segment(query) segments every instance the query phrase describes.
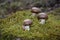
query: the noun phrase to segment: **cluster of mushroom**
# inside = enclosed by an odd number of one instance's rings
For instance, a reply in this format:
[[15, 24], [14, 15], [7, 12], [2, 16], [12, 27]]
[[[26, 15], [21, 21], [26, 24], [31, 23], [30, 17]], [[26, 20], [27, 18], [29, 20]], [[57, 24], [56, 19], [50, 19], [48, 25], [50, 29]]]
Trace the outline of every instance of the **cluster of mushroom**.
[[48, 19], [48, 15], [45, 13], [41, 13], [41, 9], [37, 7], [32, 7], [31, 12], [32, 12], [32, 16], [37, 16], [37, 17], [40, 22], [40, 24], [45, 24], [46, 20]]
[[[45, 24], [46, 20], [48, 19], [48, 15], [45, 13], [41, 13], [41, 10], [40, 9], [36, 7], [32, 7], [31, 12], [32, 12], [32, 16], [36, 16], [36, 14], [38, 19], [40, 23], [41, 24]], [[28, 30], [29, 32], [30, 28], [31, 24], [32, 24], [32, 20], [30, 19], [25, 19], [23, 22], [23, 30]]]

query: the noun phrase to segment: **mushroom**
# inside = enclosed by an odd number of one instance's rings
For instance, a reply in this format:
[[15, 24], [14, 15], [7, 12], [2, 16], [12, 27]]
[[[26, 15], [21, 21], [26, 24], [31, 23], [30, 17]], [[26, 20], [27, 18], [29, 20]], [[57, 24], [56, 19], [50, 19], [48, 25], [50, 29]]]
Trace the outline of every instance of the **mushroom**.
[[34, 16], [40, 12], [41, 11], [40, 8], [36, 7], [32, 7], [31, 10], [33, 16]]
[[37, 16], [37, 17], [40, 22], [40, 24], [45, 24], [46, 20], [48, 19], [48, 15], [45, 13], [39, 13]]
[[30, 28], [31, 23], [32, 25], [32, 20], [30, 19], [25, 19], [23, 22], [23, 28], [24, 30], [28, 30], [29, 32]]

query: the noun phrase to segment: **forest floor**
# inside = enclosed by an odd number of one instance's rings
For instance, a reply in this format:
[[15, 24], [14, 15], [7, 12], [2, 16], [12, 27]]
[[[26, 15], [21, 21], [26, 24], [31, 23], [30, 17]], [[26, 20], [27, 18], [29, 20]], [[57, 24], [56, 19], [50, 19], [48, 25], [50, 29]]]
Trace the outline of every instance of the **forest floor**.
[[[15, 13], [11, 13], [13, 14], [9, 15], [9, 17], [2, 19], [0, 19], [0, 26], [1, 36], [2, 34], [1, 39], [5, 39], [4, 38], [8, 40], [11, 36], [9, 35], [13, 35], [14, 38], [14, 36], [18, 37], [31, 38], [33, 38], [37, 40], [36, 38], [38, 38], [42, 40], [60, 40], [60, 21], [59, 17], [60, 19], [59, 13], [58, 15], [58, 17], [56, 13], [58, 13], [60, 12], [60, 9], [57, 9], [52, 12], [48, 12], [47, 15], [48, 13], [48, 21], [47, 19], [46, 24], [43, 25], [39, 24], [39, 22], [37, 18], [38, 17], [35, 17], [31, 16], [31, 14], [30, 10], [22, 11], [18, 11]], [[31, 26], [30, 31], [23, 31], [22, 27], [23, 23], [23, 20], [27, 19], [27, 18], [32, 20], [33, 22], [33, 24]], [[31, 39], [30, 38], [30, 40], [31, 40]]]

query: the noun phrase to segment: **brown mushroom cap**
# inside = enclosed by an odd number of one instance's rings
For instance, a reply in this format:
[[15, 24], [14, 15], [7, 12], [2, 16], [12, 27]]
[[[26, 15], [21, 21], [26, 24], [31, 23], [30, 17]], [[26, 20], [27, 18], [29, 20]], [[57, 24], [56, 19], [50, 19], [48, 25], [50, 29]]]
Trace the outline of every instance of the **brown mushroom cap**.
[[39, 18], [37, 19], [46, 19], [47, 20], [48, 19], [48, 15], [45, 13], [39, 13], [37, 17]]
[[32, 7], [31, 12], [34, 13], [39, 13], [41, 10], [40, 9], [36, 7]]
[[32, 20], [28, 19], [27, 19], [25, 20], [24, 21], [24, 25], [31, 25], [32, 24]]

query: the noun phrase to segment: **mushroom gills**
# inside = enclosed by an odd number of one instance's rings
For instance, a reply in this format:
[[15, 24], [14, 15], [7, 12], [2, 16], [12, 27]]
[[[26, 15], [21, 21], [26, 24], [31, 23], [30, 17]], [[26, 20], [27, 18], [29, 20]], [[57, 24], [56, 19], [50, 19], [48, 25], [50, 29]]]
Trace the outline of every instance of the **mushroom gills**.
[[46, 20], [44, 19], [40, 19], [40, 24], [45, 24]]
[[30, 30], [30, 26], [24, 26], [24, 29], [29, 31]]

